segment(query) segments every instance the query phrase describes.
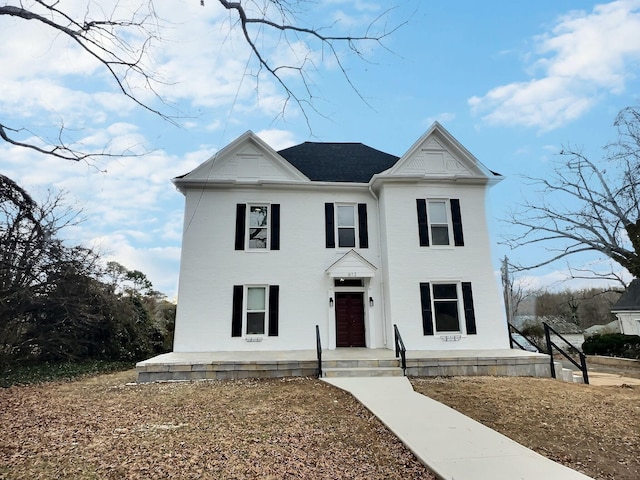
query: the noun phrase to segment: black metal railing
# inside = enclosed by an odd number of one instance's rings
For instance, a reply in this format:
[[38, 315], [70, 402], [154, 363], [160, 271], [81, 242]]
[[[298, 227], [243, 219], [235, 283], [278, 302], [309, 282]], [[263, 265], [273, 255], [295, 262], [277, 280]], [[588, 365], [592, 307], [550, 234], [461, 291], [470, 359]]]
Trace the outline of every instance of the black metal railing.
[[397, 359], [399, 356], [401, 359], [401, 363], [403, 371], [403, 375], [407, 376], [406, 375], [406, 349], [398, 328], [396, 324], [394, 324], [395, 355]]
[[518, 334], [525, 339], [540, 352], [544, 349], [539, 345], [531, 338], [527, 336], [513, 325], [510, 323], [508, 323], [508, 330], [509, 334], [510, 348], [514, 349], [514, 345], [522, 350], [527, 350], [526, 346], [521, 344], [518, 340], [513, 337], [514, 332]]
[[322, 350], [320, 334], [319, 327], [318, 325], [315, 326], [316, 332], [316, 345], [317, 355], [318, 369], [317, 367], [318, 372], [317, 374], [318, 378], [322, 378]]
[[[586, 360], [584, 353], [577, 348], [551, 327], [547, 323], [543, 322], [546, 343], [547, 345], [547, 351], [550, 356], [551, 373], [553, 378], [557, 378], [555, 368], [553, 353], [554, 348], [582, 372], [584, 383], [589, 384]], [[551, 331], [569, 347], [568, 350], [577, 353], [580, 360], [580, 365], [562, 349], [551, 340]]]

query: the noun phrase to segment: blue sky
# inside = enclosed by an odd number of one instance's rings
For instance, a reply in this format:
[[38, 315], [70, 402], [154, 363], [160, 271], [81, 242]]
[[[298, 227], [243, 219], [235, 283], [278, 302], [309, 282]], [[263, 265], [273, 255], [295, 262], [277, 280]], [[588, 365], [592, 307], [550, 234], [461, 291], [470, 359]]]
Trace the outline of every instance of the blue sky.
[[[365, 103], [347, 83], [330, 56], [313, 45], [292, 44], [292, 51], [263, 38], [266, 50], [287, 63], [306, 54], [317, 68], [309, 73], [318, 114], [308, 111], [311, 130], [295, 104], [282, 111], [284, 92], [266, 75], [255, 81], [256, 63], [236, 31], [229, 34], [230, 15], [214, 1], [180, 0], [155, 5], [164, 24], [161, 41], [153, 42], [148, 66], [164, 82], [155, 86], [166, 103], [162, 104], [141, 87], [137, 91], [143, 100], [167, 113], [180, 112], [177, 126], [137, 107], [121, 95], [99, 67], [66, 40], [42, 30], [35, 23], [0, 17], [0, 109], [2, 120], [43, 133], [55, 131], [62, 117], [69, 132], [86, 146], [98, 148], [107, 141], [112, 147], [151, 152], [141, 157], [96, 160], [93, 164], [66, 162], [0, 143], [0, 171], [40, 198], [49, 188], [66, 191], [70, 205], [83, 209], [85, 221], [64, 234], [71, 241], [95, 247], [107, 258], [147, 274], [156, 288], [176, 298], [184, 201], [169, 179], [188, 172], [245, 131], [255, 131], [277, 150], [303, 141], [360, 142], [400, 157], [435, 119], [439, 121], [487, 167], [507, 177], [491, 191], [492, 253], [496, 264], [505, 254], [517, 262], [544, 257], [540, 247], [511, 251], [499, 241], [511, 228], [499, 221], [511, 204], [533, 194], [521, 175], [547, 176], [558, 153], [566, 145], [580, 146], [588, 154], [599, 156], [601, 147], [616, 138], [612, 122], [620, 109], [638, 103], [640, 60], [640, 0], [608, 2], [538, 0], [534, 2], [451, 0], [404, 0], [383, 18], [390, 27], [408, 21], [380, 45], [365, 46], [366, 62], [346, 52], [340, 59]], [[330, 0], [305, 4], [313, 26], [330, 25], [340, 33], [356, 33], [388, 8], [391, 2], [370, 0]], [[567, 268], [564, 262], [527, 273], [528, 286], [558, 285]], [[84, 12], [87, 1], [67, 0], [62, 4]], [[121, 0], [120, 7], [136, 4], [131, 0]], [[287, 78], [296, 89], [300, 86], [294, 77]], [[575, 259], [579, 263], [598, 258]]]

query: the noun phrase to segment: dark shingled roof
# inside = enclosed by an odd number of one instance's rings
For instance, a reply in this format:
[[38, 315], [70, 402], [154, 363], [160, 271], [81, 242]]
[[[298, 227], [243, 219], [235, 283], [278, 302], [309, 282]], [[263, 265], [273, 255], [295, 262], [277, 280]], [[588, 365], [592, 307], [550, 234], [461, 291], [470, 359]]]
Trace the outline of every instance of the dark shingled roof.
[[330, 143], [304, 142], [304, 143], [279, 151], [280, 155], [293, 165], [312, 181], [341, 182], [367, 183], [373, 175], [388, 169], [398, 161], [399, 157], [376, 150], [361, 143]]
[[626, 290], [622, 295], [616, 304], [612, 308], [613, 311], [631, 311], [640, 310], [640, 279], [634, 279], [628, 286]]

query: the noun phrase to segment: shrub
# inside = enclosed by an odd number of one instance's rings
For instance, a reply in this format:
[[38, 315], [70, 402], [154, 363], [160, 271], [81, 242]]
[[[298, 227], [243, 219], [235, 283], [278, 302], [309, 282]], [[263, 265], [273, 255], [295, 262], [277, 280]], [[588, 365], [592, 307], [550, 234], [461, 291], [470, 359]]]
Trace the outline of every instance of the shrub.
[[528, 321], [521, 327], [521, 333], [531, 342], [542, 352], [546, 352], [546, 345], [543, 324], [535, 321]]
[[640, 336], [636, 335], [628, 335], [617, 333], [593, 335], [586, 339], [582, 346], [584, 353], [590, 355], [601, 355], [636, 359], [640, 358]]

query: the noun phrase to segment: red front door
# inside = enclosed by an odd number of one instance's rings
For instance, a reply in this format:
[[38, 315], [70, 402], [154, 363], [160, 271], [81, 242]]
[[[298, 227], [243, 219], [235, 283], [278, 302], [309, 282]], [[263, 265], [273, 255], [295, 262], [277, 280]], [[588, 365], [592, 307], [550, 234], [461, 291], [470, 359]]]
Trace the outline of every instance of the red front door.
[[363, 297], [363, 293], [335, 293], [336, 301], [336, 347], [365, 347], [364, 301]]

